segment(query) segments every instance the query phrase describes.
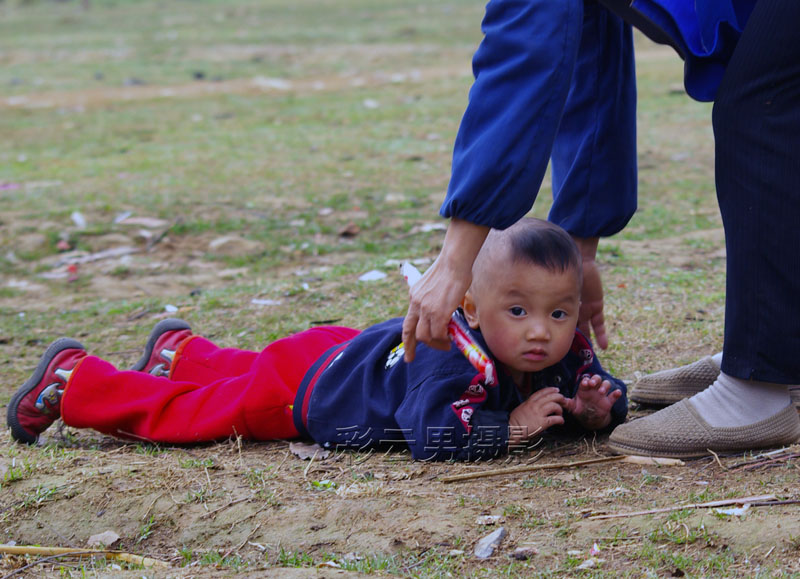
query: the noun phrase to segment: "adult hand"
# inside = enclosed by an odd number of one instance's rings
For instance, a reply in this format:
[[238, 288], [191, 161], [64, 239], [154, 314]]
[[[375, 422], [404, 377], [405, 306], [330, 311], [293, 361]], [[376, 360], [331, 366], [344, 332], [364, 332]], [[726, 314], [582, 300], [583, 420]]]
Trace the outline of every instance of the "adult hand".
[[582, 254], [583, 268], [583, 282], [578, 327], [582, 333], [591, 339], [592, 332], [594, 333], [596, 345], [603, 349], [608, 348], [608, 339], [605, 327], [603, 309], [603, 290], [601, 276], [595, 259], [599, 238], [580, 238], [572, 236]]
[[458, 219], [453, 219], [448, 227], [443, 246], [436, 260], [423, 276], [409, 291], [409, 308], [403, 324], [402, 336], [405, 352], [404, 356], [406, 363], [414, 360], [417, 341], [422, 342], [439, 349], [449, 349], [450, 343], [447, 332], [447, 326], [453, 312], [460, 304], [471, 282], [471, 272], [473, 263], [489, 231], [488, 227], [477, 225]]

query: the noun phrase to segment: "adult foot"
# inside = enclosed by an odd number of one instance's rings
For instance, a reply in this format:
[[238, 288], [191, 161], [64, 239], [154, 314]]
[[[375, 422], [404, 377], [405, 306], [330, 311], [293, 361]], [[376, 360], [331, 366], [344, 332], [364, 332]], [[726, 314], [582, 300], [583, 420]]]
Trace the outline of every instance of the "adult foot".
[[800, 441], [800, 418], [794, 406], [790, 404], [772, 416], [754, 423], [736, 427], [713, 427], [705, 420], [689, 400], [682, 400], [653, 414], [618, 426], [609, 436], [609, 447], [614, 453], [666, 457], [686, 458], [708, 455], [709, 451], [720, 452], [737, 452], [792, 444]]
[[720, 372], [720, 368], [710, 355], [693, 363], [683, 366], [649, 374], [641, 377], [632, 386], [629, 395], [630, 400], [637, 403], [664, 406], [673, 404], [684, 398], [690, 397], [704, 390], [716, 380]]

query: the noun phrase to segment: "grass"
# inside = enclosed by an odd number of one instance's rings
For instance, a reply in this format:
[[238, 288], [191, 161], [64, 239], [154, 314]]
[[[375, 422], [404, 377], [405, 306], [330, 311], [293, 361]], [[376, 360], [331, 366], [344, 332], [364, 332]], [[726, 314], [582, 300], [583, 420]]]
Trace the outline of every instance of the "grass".
[[[423, 270], [435, 256], [443, 238], [437, 213], [448, 181], [452, 145], [471, 85], [470, 58], [481, 37], [482, 5], [455, 0], [440, 2], [373, 0], [304, 0], [90, 1], [6, 0], [0, 3], [0, 242], [0, 403], [7, 403], [50, 341], [67, 334], [125, 368], [137, 360], [152, 325], [169, 307], [219, 344], [255, 349], [279, 337], [324, 323], [362, 327], [405, 312], [406, 290], [395, 269], [401, 260], [419, 258]], [[792, 497], [797, 467], [732, 476], [710, 463], [693, 464], [680, 471], [625, 466], [446, 486], [436, 476], [475, 466], [415, 464], [404, 453], [377, 455], [342, 453], [308, 464], [289, 455], [285, 443], [253, 444], [233, 440], [184, 449], [141, 442], [129, 443], [70, 429], [40, 448], [0, 444], [0, 519], [5, 541], [80, 545], [90, 533], [116, 529], [122, 549], [144, 550], [178, 567], [230, 574], [334, 563], [343, 569], [377, 576], [558, 577], [724, 576], [796, 576], [799, 527], [789, 510], [753, 510], [742, 520], [685, 513], [598, 525], [584, 518], [592, 510], [630, 510], [765, 492]], [[683, 67], [675, 56], [638, 38], [640, 210], [623, 232], [599, 245], [611, 346], [602, 356], [603, 365], [623, 378], [693, 360], [721, 348], [725, 264], [720, 220], [714, 194], [710, 108], [676, 93]], [[510, 535], [491, 559], [476, 561], [470, 549], [488, 529], [474, 522], [486, 513], [503, 515]], [[131, 255], [79, 265], [76, 281], [67, 281], [60, 241], [85, 254], [124, 244], [139, 250]], [[593, 454], [603, 439], [549, 444], [545, 452], [554, 459]], [[89, 564], [39, 566], [43, 574], [73, 576], [116, 571]], [[531, 213], [546, 217], [551, 190], [546, 181]], [[529, 561], [510, 558], [512, 547], [531, 544], [537, 552]], [[384, 281], [359, 282], [359, 275], [374, 268], [388, 273]], [[580, 569], [595, 542], [601, 550], [597, 567]], [[119, 217], [163, 219], [162, 226], [130, 225]], [[238, 237], [236, 250], [215, 251], [212, 241]], [[767, 527], [765, 543], [754, 540]]]

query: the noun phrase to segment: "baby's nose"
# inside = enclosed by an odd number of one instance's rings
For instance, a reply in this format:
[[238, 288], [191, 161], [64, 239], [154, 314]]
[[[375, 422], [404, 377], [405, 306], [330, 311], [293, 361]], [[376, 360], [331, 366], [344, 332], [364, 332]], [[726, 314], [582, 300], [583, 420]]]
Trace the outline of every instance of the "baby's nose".
[[528, 329], [528, 339], [533, 340], [544, 340], [549, 339], [549, 332], [547, 324], [540, 320], [532, 320], [532, 321]]

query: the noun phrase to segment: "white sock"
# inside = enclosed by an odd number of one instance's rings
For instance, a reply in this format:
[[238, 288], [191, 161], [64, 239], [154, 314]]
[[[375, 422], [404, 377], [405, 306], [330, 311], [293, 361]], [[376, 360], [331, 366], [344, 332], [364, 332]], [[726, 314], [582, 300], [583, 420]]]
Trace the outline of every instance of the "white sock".
[[713, 427], [735, 427], [749, 425], [771, 417], [791, 404], [789, 385], [738, 379], [721, 372], [718, 378], [710, 387], [690, 398], [689, 401], [706, 421]]
[[721, 367], [723, 354], [722, 352], [719, 352], [711, 356], [712, 360], [717, 366], [717, 367]]

